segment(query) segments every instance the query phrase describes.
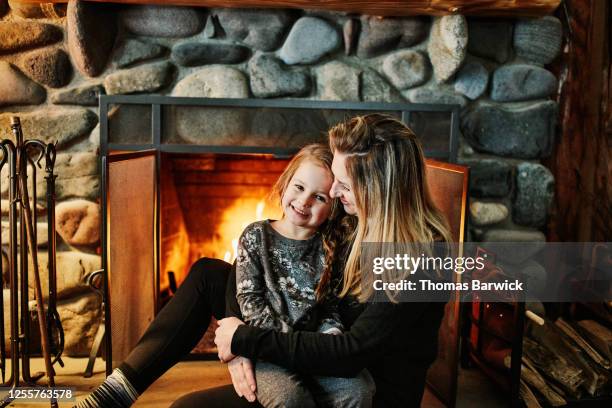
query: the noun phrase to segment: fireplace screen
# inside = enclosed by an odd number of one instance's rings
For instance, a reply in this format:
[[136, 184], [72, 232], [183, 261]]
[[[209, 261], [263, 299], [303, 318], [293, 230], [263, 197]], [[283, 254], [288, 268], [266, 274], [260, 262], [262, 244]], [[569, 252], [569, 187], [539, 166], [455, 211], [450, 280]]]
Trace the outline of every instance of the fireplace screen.
[[[411, 126], [422, 140], [427, 157], [453, 163], [457, 157], [458, 106], [440, 105], [355, 103], [282, 100], [242, 100], [164, 97], [158, 96], [101, 96], [100, 101], [101, 150], [103, 175], [103, 249], [102, 260], [107, 279], [107, 371], [122, 361], [175, 288], [181, 284], [193, 262], [203, 256], [233, 261], [239, 236], [244, 227], [253, 221], [279, 217], [278, 198], [269, 196], [272, 186], [294, 153], [306, 144], [326, 140], [326, 129], [348, 117], [374, 112], [391, 114]], [[458, 308], [451, 305], [448, 309], [452, 348], [457, 349], [456, 340]], [[458, 175], [458, 202], [465, 204], [461, 191], [464, 173], [451, 171], [453, 164], [439, 166], [440, 171]], [[462, 239], [464, 219], [458, 216], [453, 227], [457, 239]], [[437, 388], [453, 395], [453, 384], [443, 384]], [[451, 350], [444, 358], [456, 365], [456, 353]], [[441, 375], [443, 382], [454, 381], [455, 376]], [[449, 189], [440, 196], [450, 196]]]

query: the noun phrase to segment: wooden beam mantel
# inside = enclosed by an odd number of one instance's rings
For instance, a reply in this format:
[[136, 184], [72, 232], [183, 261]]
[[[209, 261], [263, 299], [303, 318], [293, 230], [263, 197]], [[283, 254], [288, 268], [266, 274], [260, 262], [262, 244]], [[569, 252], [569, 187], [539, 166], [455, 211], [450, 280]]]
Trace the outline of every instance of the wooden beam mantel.
[[[131, 4], [150, 4], [188, 6], [212, 7], [247, 8], [280, 8], [313, 9], [348, 12], [373, 15], [386, 16], [434, 15], [460, 14], [478, 16], [541, 16], [551, 14], [560, 4], [561, 0], [378, 0], [372, 1], [350, 0], [109, 0], [86, 0], [88, 1]], [[27, 3], [67, 3], [69, 0], [16, 0], [16, 2]]]

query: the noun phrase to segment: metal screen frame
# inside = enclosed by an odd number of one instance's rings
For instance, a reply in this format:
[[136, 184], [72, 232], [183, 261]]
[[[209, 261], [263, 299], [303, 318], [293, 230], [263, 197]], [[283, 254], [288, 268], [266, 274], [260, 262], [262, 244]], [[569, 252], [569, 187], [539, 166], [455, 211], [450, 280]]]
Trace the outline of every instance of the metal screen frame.
[[[424, 149], [425, 157], [456, 164], [459, 144], [460, 105], [397, 103], [356, 102], [298, 100], [273, 99], [275, 100], [258, 99], [194, 98], [151, 95], [100, 95], [99, 100], [100, 138], [101, 195], [102, 211], [101, 236], [102, 248], [101, 265], [104, 270], [104, 297], [105, 311], [106, 371], [108, 376], [112, 371], [112, 346], [110, 337], [111, 317], [108, 293], [108, 206], [107, 208], [109, 154], [113, 151], [130, 152], [134, 153], [154, 150], [156, 158], [156, 182], [159, 186], [162, 153], [186, 153], [196, 154], [209, 153], [232, 154], [270, 154], [286, 158], [296, 153], [299, 148], [285, 148], [246, 146], [225, 146], [194, 144], [179, 144], [162, 142], [163, 118], [162, 106], [187, 106], [238, 108], [269, 108], [307, 110], [346, 110], [369, 111], [380, 113], [401, 113], [401, 120], [405, 123], [409, 123], [412, 112], [448, 112], [450, 116], [450, 133], [448, 137], [448, 150]], [[149, 105], [151, 109], [151, 143], [129, 144], [109, 143], [109, 113], [111, 105]], [[160, 264], [159, 248], [156, 248], [155, 270], [156, 288], [159, 288]], [[157, 221], [160, 213], [161, 191], [157, 189], [155, 207]], [[160, 243], [160, 226], [158, 221], [155, 227], [155, 242]]]
[[[448, 140], [448, 150], [425, 150], [425, 157], [457, 163], [460, 105], [397, 103], [349, 102], [298, 100], [236, 99], [214, 98], [197, 98], [143, 95], [101, 95], [99, 99], [100, 141], [101, 156], [107, 156], [111, 150], [134, 151], [155, 149], [161, 152], [172, 153], [266, 153], [282, 156], [288, 156], [297, 152], [298, 148], [279, 148], [244, 146], [216, 146], [196, 144], [177, 144], [161, 142], [163, 125], [162, 106], [187, 106], [239, 108], [271, 108], [305, 110], [316, 110], [320, 109], [335, 110], [350, 110], [369, 111], [382, 113], [389, 112], [401, 112], [403, 123], [409, 123], [411, 112], [447, 112], [451, 115], [450, 132]], [[109, 106], [122, 104], [129, 105], [150, 105], [152, 114], [151, 129], [151, 137], [152, 143], [132, 144], [109, 143]]]

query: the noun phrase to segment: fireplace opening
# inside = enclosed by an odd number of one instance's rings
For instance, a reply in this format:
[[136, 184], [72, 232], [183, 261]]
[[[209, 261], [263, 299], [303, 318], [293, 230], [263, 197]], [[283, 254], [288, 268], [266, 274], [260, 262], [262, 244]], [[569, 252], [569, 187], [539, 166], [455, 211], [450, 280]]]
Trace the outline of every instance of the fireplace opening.
[[187, 275], [190, 266], [201, 257], [217, 258], [232, 263], [235, 258], [238, 238], [245, 227], [255, 221], [265, 219], [278, 219], [281, 215], [276, 198], [270, 196], [272, 187], [289, 162], [289, 158], [263, 154], [168, 154], [161, 154], [160, 187], [161, 191], [160, 272], [160, 293], [168, 292], [170, 282], [167, 274], [172, 271], [179, 286]]
[[[272, 187], [291, 159], [284, 157], [276, 157], [270, 154], [179, 154], [165, 153], [160, 156], [160, 266], [158, 307], [162, 307], [169, 301], [174, 290], [186, 277], [192, 264], [202, 257], [222, 259], [231, 264], [235, 259], [238, 239], [246, 226], [255, 221], [265, 219], [277, 219], [282, 215], [276, 197], [271, 196]], [[205, 335], [194, 349], [191, 355], [204, 355], [214, 352], [214, 331], [217, 322], [213, 319]]]
[[[327, 130], [340, 121], [356, 115], [376, 112], [389, 114], [403, 121], [418, 132], [427, 158], [439, 160], [428, 163], [432, 194], [440, 199], [439, 207], [449, 215], [454, 236], [461, 241], [464, 235], [467, 176], [465, 168], [451, 164], [457, 161], [459, 128], [459, 107], [452, 105], [395, 104], [297, 100], [246, 100], [113, 95], [100, 97], [100, 143], [102, 162], [103, 243], [102, 262], [106, 275], [107, 373], [123, 361], [153, 319], [185, 279], [192, 264], [202, 256], [233, 261], [237, 241], [242, 231], [249, 223], [266, 218], [279, 219], [278, 198], [270, 197], [272, 187], [294, 153], [306, 144], [325, 140]], [[430, 380], [443, 395], [455, 387], [458, 335], [458, 305], [448, 305], [442, 336], [447, 351], [430, 370]], [[199, 355], [215, 352], [213, 340], [215, 320], [192, 353]]]

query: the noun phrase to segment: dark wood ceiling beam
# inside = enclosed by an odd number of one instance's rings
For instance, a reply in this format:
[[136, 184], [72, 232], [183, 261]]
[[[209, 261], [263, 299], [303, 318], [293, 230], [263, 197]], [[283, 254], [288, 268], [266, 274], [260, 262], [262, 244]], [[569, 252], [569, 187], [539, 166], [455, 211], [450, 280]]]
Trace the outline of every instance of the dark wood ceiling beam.
[[[350, 12], [373, 15], [388, 16], [433, 15], [460, 14], [478, 16], [541, 16], [551, 14], [559, 5], [562, 0], [384, 0], [370, 1], [348, 0], [187, 0], [88, 0], [86, 1], [132, 4], [153, 4], [210, 7], [249, 8], [280, 8], [313, 9]], [[66, 3], [68, 0], [17, 0], [17, 2], [28, 3]]]

